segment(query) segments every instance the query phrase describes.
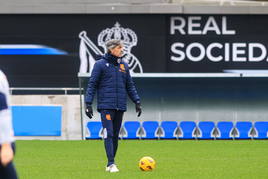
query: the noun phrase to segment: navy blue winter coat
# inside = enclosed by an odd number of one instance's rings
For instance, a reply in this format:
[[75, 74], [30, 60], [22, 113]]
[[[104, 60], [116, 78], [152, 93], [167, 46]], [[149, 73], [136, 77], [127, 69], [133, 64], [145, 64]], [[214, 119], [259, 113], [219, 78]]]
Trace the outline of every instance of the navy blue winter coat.
[[127, 94], [134, 103], [139, 103], [140, 99], [138, 95], [132, 79], [130, 75], [128, 64], [123, 62], [118, 63], [118, 58], [108, 53], [95, 63], [92, 71], [87, 90], [86, 94], [86, 98], [85, 103], [92, 104], [96, 90], [97, 92], [97, 107], [98, 111], [102, 109], [115, 109], [119, 110], [126, 111], [127, 107]]

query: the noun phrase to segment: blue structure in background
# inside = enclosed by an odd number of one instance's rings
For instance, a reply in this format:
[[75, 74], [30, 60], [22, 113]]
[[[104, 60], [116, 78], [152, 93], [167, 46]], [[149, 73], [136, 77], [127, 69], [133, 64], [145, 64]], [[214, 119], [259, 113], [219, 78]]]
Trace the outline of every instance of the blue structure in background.
[[[250, 132], [253, 127], [252, 123], [249, 121], [238, 121], [234, 127], [233, 122], [229, 121], [222, 121], [218, 122], [217, 127], [213, 121], [200, 121], [197, 126], [194, 121], [182, 121], [178, 127], [178, 121], [162, 121], [159, 127], [158, 121], [144, 121], [140, 127], [140, 121], [126, 121], [123, 125], [126, 133], [123, 137], [123, 139], [141, 139], [158, 139], [159, 135], [157, 133], [158, 129], [162, 129], [163, 134], [159, 136], [162, 139], [177, 139], [175, 138], [184, 139], [195, 139], [196, 137], [199, 139], [214, 139], [212, 138], [221, 139], [249, 139], [251, 138]], [[87, 136], [86, 139], [102, 139], [101, 133], [102, 131], [102, 125], [100, 121], [91, 121], [87, 123], [87, 128], [91, 136]], [[259, 121], [255, 123], [254, 127], [256, 131], [256, 135], [251, 137], [257, 139], [268, 139], [268, 121]], [[142, 126], [144, 134], [140, 136], [139, 130]], [[197, 127], [200, 132], [199, 135], [194, 133], [194, 132]], [[176, 129], [180, 129], [181, 134], [176, 134]], [[217, 128], [218, 134], [212, 132]], [[237, 130], [237, 134], [231, 132], [235, 129]]]
[[215, 126], [214, 122], [210, 121], [201, 121], [200, 123], [199, 121], [198, 127], [200, 130], [200, 136], [197, 138], [202, 139], [210, 139], [214, 138], [213, 133], [212, 135], [213, 130], [215, 127]]
[[176, 130], [178, 126], [178, 125], [176, 121], [164, 121], [161, 123], [161, 127], [163, 130], [163, 136], [161, 136], [161, 139], [172, 139], [177, 138], [175, 134]]
[[0, 48], [0, 55], [67, 55], [68, 53], [62, 50], [61, 50], [43, 45], [29, 44], [10, 44], [6, 45], [1, 45]]
[[196, 126], [195, 122], [191, 121], [182, 121], [179, 126], [181, 130], [182, 134], [179, 138], [186, 139], [192, 139], [196, 138], [194, 136], [194, 130], [196, 127]]
[[268, 137], [268, 122], [266, 121], [259, 121], [255, 122], [254, 126], [256, 130], [257, 135], [256, 136], [255, 138], [258, 139], [267, 139]]
[[230, 121], [220, 121], [219, 123], [218, 121], [217, 127], [219, 131], [219, 136], [216, 137], [219, 139], [232, 139], [232, 137], [233, 137], [231, 133], [233, 128], [233, 123]]
[[124, 128], [126, 131], [126, 136], [122, 138], [125, 139], [137, 139], [139, 138], [138, 131], [140, 127], [140, 122], [138, 121], [125, 121], [124, 124]]
[[238, 134], [238, 135], [234, 137], [237, 139], [247, 139], [251, 138], [250, 136], [250, 132], [252, 128], [252, 123], [248, 121], [240, 121], [236, 123], [236, 127]]
[[143, 130], [144, 128], [145, 135], [141, 137], [144, 139], [154, 139], [158, 137], [156, 134], [157, 130], [159, 126], [159, 125], [157, 121], [144, 121], [142, 124]]
[[13, 125], [15, 134], [15, 136], [61, 136], [61, 125], [62, 111], [62, 107], [60, 106], [12, 106]]
[[102, 125], [101, 121], [91, 121], [87, 123], [87, 127], [89, 131], [90, 136], [86, 137], [86, 139], [101, 139], [101, 135]]

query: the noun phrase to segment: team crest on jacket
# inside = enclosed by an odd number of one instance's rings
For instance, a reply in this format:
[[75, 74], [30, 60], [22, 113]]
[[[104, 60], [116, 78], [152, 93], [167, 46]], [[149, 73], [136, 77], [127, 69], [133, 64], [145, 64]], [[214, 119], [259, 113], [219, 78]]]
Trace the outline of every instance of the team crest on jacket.
[[125, 73], [126, 72], [125, 67], [125, 65], [124, 64], [120, 64], [120, 69], [119, 70], [120, 72], [124, 72]]
[[[122, 60], [126, 63], [128, 63], [130, 73], [143, 73], [143, 69], [141, 64], [139, 60], [137, 58], [131, 51], [132, 47], [136, 46], [138, 42], [138, 39], [136, 33], [132, 30], [128, 28], [123, 28], [117, 21], [114, 26], [111, 28], [107, 28], [101, 31], [98, 36], [97, 41], [99, 46], [103, 48], [103, 50], [100, 50], [87, 35], [86, 31], [84, 31], [80, 32], [79, 36], [80, 40], [80, 47], [79, 51], [80, 59], [80, 68], [79, 72], [82, 73], [91, 73], [91, 72], [96, 61], [98, 57], [103, 56], [106, 51], [105, 45], [108, 40], [114, 39], [121, 40], [123, 44], [123, 52], [124, 52], [123, 56], [124, 56]], [[120, 70], [122, 70], [121, 67], [120, 65]]]

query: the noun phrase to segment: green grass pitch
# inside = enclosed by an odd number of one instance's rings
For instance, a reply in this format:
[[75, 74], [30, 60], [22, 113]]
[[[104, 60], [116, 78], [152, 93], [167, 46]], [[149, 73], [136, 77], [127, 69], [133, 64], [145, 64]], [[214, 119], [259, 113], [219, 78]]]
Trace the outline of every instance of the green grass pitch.
[[[35, 141], [17, 141], [17, 150], [15, 162], [20, 178], [21, 179], [83, 179], [120, 178], [124, 179], [147, 178], [160, 178], [167, 179], [172, 178], [195, 179], [263, 179], [268, 178], [268, 141], [264, 140], [256, 141], [247, 140], [239, 141], [195, 141], [189, 140], [185, 141], [169, 140], [128, 140], [120, 141], [119, 148], [116, 158], [116, 162], [120, 171], [119, 173], [109, 173], [105, 172], [106, 159], [103, 141]], [[144, 156], [152, 156], [156, 161], [156, 170], [149, 172], [142, 172], [138, 167], [138, 160]]]

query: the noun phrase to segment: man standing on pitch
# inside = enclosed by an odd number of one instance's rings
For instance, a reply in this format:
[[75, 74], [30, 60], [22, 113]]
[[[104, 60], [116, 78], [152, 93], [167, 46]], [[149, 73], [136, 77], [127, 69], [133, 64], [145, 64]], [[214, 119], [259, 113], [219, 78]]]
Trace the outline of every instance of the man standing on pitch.
[[13, 164], [14, 150], [15, 146], [14, 145], [14, 138], [13, 133], [11, 113], [9, 105], [9, 86], [6, 78], [3, 72], [0, 69], [0, 178], [3, 179], [17, 179], [17, 176], [16, 171]]
[[104, 131], [104, 141], [106, 153], [108, 160], [106, 171], [113, 172], [117, 172], [119, 171], [114, 161], [118, 145], [118, 138], [123, 116], [123, 114], [126, 110], [127, 98], [127, 94], [136, 105], [136, 111], [138, 114], [138, 118], [141, 114], [141, 108], [140, 99], [138, 95], [130, 74], [128, 64], [122, 61], [121, 57], [123, 53], [123, 46], [120, 40], [111, 40], [106, 43], [107, 53], [99, 60], [95, 64], [93, 68], [89, 82], [88, 87], [86, 94], [86, 113], [89, 118], [92, 118], [93, 114], [92, 103], [96, 90], [98, 95], [97, 100], [97, 106], [98, 112], [100, 112], [102, 124]]

